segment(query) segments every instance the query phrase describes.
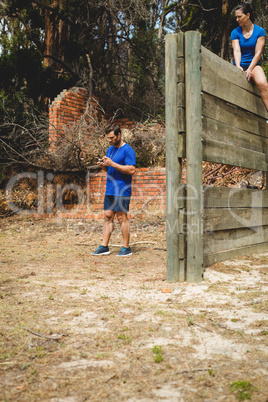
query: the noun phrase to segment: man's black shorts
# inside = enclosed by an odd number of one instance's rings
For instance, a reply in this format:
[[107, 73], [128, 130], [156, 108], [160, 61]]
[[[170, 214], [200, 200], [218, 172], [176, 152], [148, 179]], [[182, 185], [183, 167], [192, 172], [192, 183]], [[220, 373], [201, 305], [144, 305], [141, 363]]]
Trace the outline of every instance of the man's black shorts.
[[104, 210], [112, 210], [116, 212], [122, 211], [123, 212], [128, 213], [129, 209], [130, 199], [130, 197], [117, 196], [105, 195], [104, 204]]

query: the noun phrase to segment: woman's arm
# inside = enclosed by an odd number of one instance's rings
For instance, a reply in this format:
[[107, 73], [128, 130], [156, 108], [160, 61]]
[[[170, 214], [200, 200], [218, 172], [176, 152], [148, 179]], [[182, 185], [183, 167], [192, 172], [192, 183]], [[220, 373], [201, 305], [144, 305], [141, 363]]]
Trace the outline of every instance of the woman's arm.
[[251, 78], [253, 69], [257, 64], [260, 58], [264, 48], [265, 44], [265, 36], [261, 36], [263, 37], [258, 38], [255, 49], [255, 54], [246, 72], [247, 73], [246, 76], [248, 80], [248, 82]]
[[232, 40], [232, 44], [234, 59], [236, 67], [237, 67], [243, 71], [243, 69], [240, 65], [241, 61], [241, 51], [239, 41], [238, 39], [234, 39], [236, 40]]

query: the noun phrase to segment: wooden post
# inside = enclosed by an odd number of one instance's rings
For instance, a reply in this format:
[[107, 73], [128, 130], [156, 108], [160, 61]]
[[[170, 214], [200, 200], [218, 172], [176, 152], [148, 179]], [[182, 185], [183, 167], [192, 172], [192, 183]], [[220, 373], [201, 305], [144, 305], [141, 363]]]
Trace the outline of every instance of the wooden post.
[[187, 265], [186, 280], [189, 282], [199, 282], [202, 280], [203, 264], [203, 230], [202, 207], [202, 112], [201, 89], [201, 34], [194, 31], [189, 31], [185, 33], [185, 65], [186, 107], [186, 154], [187, 162], [186, 166], [187, 178], [187, 252]]
[[[179, 96], [178, 75], [182, 65], [178, 60], [178, 44], [183, 42], [183, 37], [176, 34], [168, 34], [166, 37], [166, 49], [165, 68], [166, 82], [165, 86], [166, 92], [166, 103], [165, 107], [166, 111], [166, 225], [167, 247], [167, 280], [171, 282], [178, 281], [185, 281], [185, 257], [184, 236], [181, 235], [182, 219], [179, 209], [180, 203], [180, 199], [183, 199], [183, 187], [181, 183], [182, 170], [181, 161], [183, 142], [179, 134], [179, 121], [178, 100]], [[185, 90], [180, 87], [181, 92]]]

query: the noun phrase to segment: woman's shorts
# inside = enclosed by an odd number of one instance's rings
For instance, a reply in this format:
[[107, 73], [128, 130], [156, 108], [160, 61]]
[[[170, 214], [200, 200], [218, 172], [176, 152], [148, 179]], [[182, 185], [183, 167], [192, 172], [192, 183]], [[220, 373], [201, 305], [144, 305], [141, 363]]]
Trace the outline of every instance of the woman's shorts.
[[104, 210], [111, 210], [116, 212], [120, 212], [121, 211], [126, 213], [129, 211], [130, 197], [117, 196], [105, 195], [104, 202]]
[[[246, 71], [249, 67], [249, 65], [246, 65], [242, 66], [243, 70]], [[257, 63], [257, 65], [260, 65], [260, 63]]]

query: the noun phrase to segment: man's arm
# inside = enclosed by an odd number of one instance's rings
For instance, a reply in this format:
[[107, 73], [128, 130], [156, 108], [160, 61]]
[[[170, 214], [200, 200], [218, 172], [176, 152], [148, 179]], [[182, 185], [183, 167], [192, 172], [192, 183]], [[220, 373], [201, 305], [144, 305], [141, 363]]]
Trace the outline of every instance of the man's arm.
[[105, 156], [106, 157], [103, 157], [104, 162], [103, 166], [100, 164], [101, 167], [105, 166], [104, 167], [110, 166], [122, 173], [124, 174], [133, 175], [134, 175], [136, 168], [134, 165], [121, 165], [116, 163], [109, 158]]

